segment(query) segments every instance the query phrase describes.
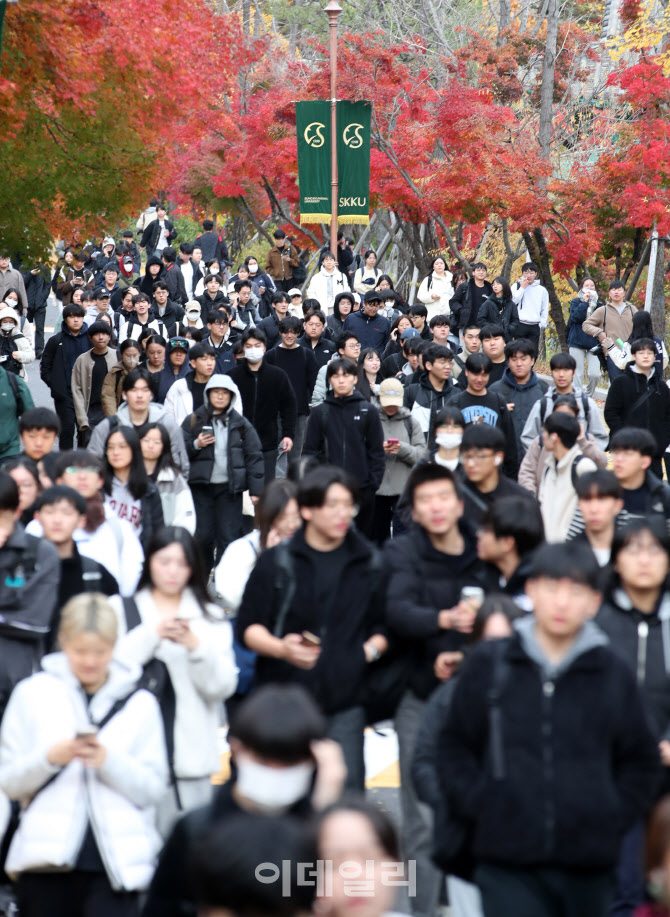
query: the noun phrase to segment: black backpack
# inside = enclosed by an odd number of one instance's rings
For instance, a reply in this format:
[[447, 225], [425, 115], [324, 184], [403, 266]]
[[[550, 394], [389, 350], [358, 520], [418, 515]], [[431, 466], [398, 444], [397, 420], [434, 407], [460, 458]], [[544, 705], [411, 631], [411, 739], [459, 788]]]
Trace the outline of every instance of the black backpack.
[[300, 256], [299, 264], [291, 268], [292, 274], [291, 280], [297, 285], [303, 284], [307, 278], [307, 267]]
[[[145, 689], [155, 697], [159, 705], [163, 724], [165, 742], [171, 783], [174, 787], [178, 808], [182, 810], [174, 768], [174, 729], [176, 714], [176, 697], [167, 666], [161, 660], [152, 659], [143, 668], [141, 677], [138, 682], [135, 690]], [[141, 624], [141, 618], [134, 597], [123, 597], [123, 606], [127, 631], [130, 631]]]
[[[583, 393], [581, 395], [582, 405], [584, 413], [585, 423], [585, 432], [588, 432], [588, 428], [590, 420], [590, 409], [588, 396]], [[540, 417], [540, 423], [543, 424], [548, 410], [547, 398], [544, 395], [541, 400]], [[556, 396], [553, 396], [553, 401]]]

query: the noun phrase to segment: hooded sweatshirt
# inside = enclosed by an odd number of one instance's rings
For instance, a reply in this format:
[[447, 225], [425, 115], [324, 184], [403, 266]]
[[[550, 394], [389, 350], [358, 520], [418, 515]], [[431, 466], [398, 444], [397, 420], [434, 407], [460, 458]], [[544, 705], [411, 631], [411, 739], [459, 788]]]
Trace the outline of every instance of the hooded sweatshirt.
[[520, 324], [539, 324], [541, 329], [546, 327], [548, 319], [549, 305], [548, 291], [541, 285], [540, 280], [536, 279], [533, 283], [523, 289], [518, 281], [512, 288], [512, 298], [517, 307]]
[[514, 407], [511, 413], [513, 427], [519, 450], [519, 459], [522, 453], [521, 438], [524, 427], [533, 406], [546, 392], [548, 388], [548, 384], [539, 378], [532, 369], [529, 381], [523, 384], [517, 383], [508, 366], [504, 372], [501, 380], [489, 387], [488, 391], [500, 395], [506, 404], [513, 403]]

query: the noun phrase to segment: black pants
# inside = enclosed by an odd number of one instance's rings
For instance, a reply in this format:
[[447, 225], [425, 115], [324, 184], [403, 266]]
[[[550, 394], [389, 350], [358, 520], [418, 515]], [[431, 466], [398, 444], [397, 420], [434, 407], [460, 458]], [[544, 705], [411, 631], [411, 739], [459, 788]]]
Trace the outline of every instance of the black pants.
[[21, 917], [137, 917], [139, 913], [138, 893], [132, 892], [114, 892], [105, 874], [75, 870], [71, 872], [54, 874], [42, 873], [24, 873], [18, 878], [17, 895]]
[[[61, 432], [59, 438], [59, 452], [68, 451], [74, 449], [74, 437], [77, 427], [73, 402], [71, 397], [54, 396], [54, 405], [55, 411], [59, 418], [61, 423]], [[78, 434], [78, 446], [81, 448], [86, 448], [90, 434], [85, 431], [86, 435]]]
[[44, 349], [44, 333], [46, 313], [46, 307], [38, 310], [34, 313], [33, 321], [35, 326], [35, 347], [36, 359], [40, 358]]
[[264, 483], [265, 486], [276, 478], [277, 448], [273, 450], [263, 452], [265, 478]]
[[358, 513], [356, 517], [356, 526], [361, 533], [369, 538], [373, 538], [374, 510], [375, 492], [373, 488], [368, 487], [359, 489]]
[[481, 892], [485, 917], [607, 917], [613, 890], [613, 878], [610, 872], [580, 872], [550, 867], [529, 868], [525, 869], [503, 867], [483, 864], [476, 868], [474, 878]]
[[230, 542], [242, 536], [242, 494], [232, 495], [227, 484], [192, 484], [191, 488], [196, 514], [196, 535], [199, 541], [206, 573], [208, 575], [214, 563], [214, 550], [216, 549], [217, 563]]
[[374, 500], [372, 534], [372, 540], [377, 544], [381, 546], [391, 535], [391, 527], [397, 502], [399, 498], [398, 496], [383, 496], [376, 494]]
[[539, 324], [524, 324], [520, 322], [517, 329], [516, 337], [531, 340], [534, 344], [537, 352], [539, 347], [540, 329]]

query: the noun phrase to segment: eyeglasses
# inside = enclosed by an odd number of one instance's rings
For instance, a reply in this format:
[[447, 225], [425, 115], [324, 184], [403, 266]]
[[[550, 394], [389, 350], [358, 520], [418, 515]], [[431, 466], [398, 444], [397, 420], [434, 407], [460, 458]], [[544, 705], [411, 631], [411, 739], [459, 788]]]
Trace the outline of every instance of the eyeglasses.
[[461, 455], [461, 460], [464, 464], [469, 463], [481, 463], [493, 458], [494, 454], [493, 450], [486, 450], [488, 451], [472, 452], [465, 453]]
[[181, 347], [188, 350], [188, 342], [183, 338], [174, 338], [169, 341], [170, 346], [175, 347]]

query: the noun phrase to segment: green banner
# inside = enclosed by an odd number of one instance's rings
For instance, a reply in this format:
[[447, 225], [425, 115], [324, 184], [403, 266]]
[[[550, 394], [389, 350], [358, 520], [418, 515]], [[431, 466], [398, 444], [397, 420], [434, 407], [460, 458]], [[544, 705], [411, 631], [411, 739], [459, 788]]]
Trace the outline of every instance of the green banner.
[[371, 103], [367, 101], [350, 102], [342, 101], [337, 103], [337, 150], [339, 197], [338, 202], [338, 224], [369, 224], [370, 148], [371, 122]]
[[296, 118], [300, 203], [300, 224], [325, 223], [330, 222], [331, 214], [331, 121], [330, 102], [326, 101], [296, 102]]

